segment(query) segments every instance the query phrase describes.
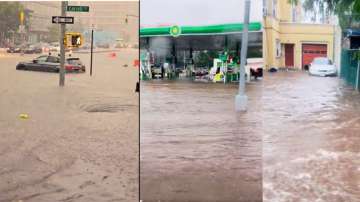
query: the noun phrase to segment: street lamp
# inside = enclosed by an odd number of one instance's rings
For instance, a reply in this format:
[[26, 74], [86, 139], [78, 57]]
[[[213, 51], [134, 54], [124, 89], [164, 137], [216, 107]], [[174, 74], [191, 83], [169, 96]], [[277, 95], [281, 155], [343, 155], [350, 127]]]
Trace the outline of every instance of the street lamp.
[[245, 94], [245, 67], [247, 55], [248, 41], [248, 29], [250, 10], [250, 0], [246, 0], [245, 2], [244, 23], [242, 35], [241, 59], [240, 67], [239, 92], [235, 99], [235, 107], [236, 111], [246, 111], [247, 109], [248, 96]]

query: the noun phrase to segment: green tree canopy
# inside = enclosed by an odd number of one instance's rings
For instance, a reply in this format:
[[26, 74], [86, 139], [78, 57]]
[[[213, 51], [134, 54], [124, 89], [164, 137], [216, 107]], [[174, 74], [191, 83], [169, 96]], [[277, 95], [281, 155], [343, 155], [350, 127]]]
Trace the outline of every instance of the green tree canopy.
[[[332, 13], [337, 15], [339, 19], [340, 25], [343, 29], [355, 26], [356, 27], [360, 28], [359, 19], [360, 21], [360, 0], [304, 0], [303, 5], [304, 9], [306, 10], [310, 10], [314, 9], [314, 5], [324, 6], [325, 3], [327, 6], [328, 11]], [[288, 0], [289, 3], [296, 4], [300, 3], [301, 0]]]

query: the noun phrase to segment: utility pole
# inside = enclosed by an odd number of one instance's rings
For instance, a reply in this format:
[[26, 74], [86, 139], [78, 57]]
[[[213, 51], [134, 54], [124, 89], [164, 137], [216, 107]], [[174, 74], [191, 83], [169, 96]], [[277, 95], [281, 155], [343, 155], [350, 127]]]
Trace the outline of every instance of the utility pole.
[[[59, 84], [62, 88], [65, 84], [65, 70], [64, 66], [65, 62], [65, 50], [64, 43], [66, 24], [62, 23], [60, 26], [60, 40], [59, 38], [60, 46], [60, 61], [59, 80]], [[64, 17], [66, 16], [67, 2], [68, 1], [62, 1], [61, 4], [61, 16]]]
[[92, 25], [91, 36], [91, 49], [90, 64], [90, 76], [92, 76], [93, 58], [93, 45], [94, 31], [94, 25]]
[[248, 39], [248, 28], [250, 12], [250, 4], [251, 4], [250, 0], [245, 0], [245, 11], [243, 28], [242, 37], [241, 56], [239, 86], [239, 92], [235, 99], [235, 107], [236, 111], [246, 111], [247, 109], [247, 104], [248, 98], [246, 94], [245, 93], [245, 66], [247, 57]]

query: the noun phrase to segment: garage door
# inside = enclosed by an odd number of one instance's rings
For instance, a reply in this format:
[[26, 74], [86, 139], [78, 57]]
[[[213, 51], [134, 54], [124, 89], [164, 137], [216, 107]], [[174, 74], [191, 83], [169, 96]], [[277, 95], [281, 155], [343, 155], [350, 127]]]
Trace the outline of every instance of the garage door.
[[302, 47], [302, 66], [303, 68], [311, 63], [315, 57], [327, 57], [327, 45], [321, 44], [303, 44]]

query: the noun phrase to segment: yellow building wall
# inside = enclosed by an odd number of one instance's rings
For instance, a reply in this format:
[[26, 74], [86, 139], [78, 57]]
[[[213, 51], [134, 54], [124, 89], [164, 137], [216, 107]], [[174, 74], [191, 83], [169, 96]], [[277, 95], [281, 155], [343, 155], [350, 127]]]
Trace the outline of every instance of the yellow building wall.
[[[327, 44], [327, 57], [334, 60], [334, 55], [333, 51], [334, 47], [334, 28], [332, 25], [318, 24], [292, 23], [292, 7], [287, 0], [278, 0], [278, 17], [274, 17], [270, 15], [264, 18], [263, 23], [264, 30], [263, 35], [263, 47], [265, 67], [267, 69], [271, 67], [285, 67], [285, 55], [284, 44], [294, 44], [294, 67], [298, 69], [302, 68], [302, 43], [319, 44]], [[276, 58], [276, 39], [279, 39], [281, 43], [281, 56]], [[268, 10], [272, 5], [272, 0], [268, 0]]]
[[280, 17], [279, 18], [281, 22], [291, 22], [292, 20], [292, 5], [288, 3], [288, 0], [278, 0], [279, 14]]

